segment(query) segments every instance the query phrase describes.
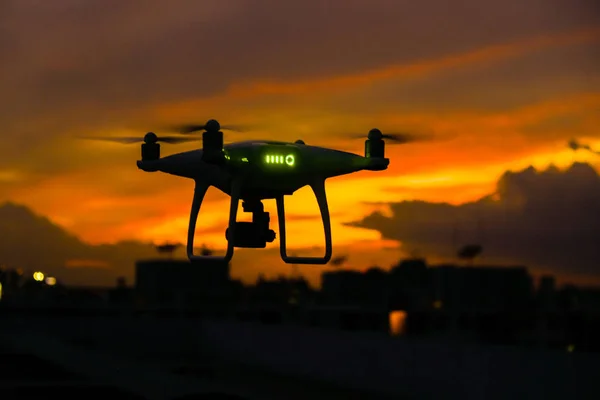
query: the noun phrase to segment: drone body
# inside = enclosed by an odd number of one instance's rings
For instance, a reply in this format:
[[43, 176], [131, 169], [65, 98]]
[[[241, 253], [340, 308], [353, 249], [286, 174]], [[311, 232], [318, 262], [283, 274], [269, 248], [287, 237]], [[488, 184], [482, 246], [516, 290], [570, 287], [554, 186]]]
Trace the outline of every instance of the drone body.
[[232, 196], [232, 181], [240, 177], [243, 181], [240, 196], [240, 200], [258, 200], [275, 199], [281, 195], [290, 195], [304, 186], [314, 184], [315, 179], [322, 180], [363, 170], [382, 170], [387, 168], [390, 160], [383, 158], [371, 158], [331, 149], [306, 145], [301, 142], [291, 143], [272, 141], [244, 141], [224, 145], [222, 152], [224, 158], [218, 162], [205, 161], [204, 150], [193, 150], [156, 159], [143, 159], [137, 162], [138, 168], [148, 172], [158, 171], [207, 183]]
[[[160, 157], [160, 139], [153, 133], [146, 134], [142, 148], [142, 159], [137, 162], [138, 169], [148, 172], [162, 172], [194, 180], [195, 187], [188, 230], [187, 253], [191, 261], [209, 258], [222, 260], [227, 262], [232, 258], [235, 248], [263, 248], [275, 239], [275, 232], [269, 228], [270, 216], [264, 209], [262, 201], [268, 199], [276, 199], [279, 227], [280, 254], [284, 262], [295, 264], [327, 264], [332, 256], [331, 224], [325, 188], [326, 179], [363, 170], [379, 171], [387, 169], [390, 160], [384, 157], [385, 146], [382, 133], [374, 128], [365, 143], [365, 156], [331, 149], [308, 145], [299, 140], [294, 143], [271, 141], [245, 141], [223, 145], [221, 127], [217, 121], [211, 120], [205, 125], [196, 127], [204, 130], [202, 150], [196, 150]], [[321, 257], [293, 257], [287, 255], [285, 221], [284, 198], [307, 185], [311, 187], [317, 199], [321, 214], [325, 235], [325, 254]], [[228, 243], [226, 256], [194, 255], [194, 237], [197, 219], [204, 196], [210, 185], [217, 188], [231, 197], [229, 224], [225, 233]], [[252, 213], [252, 222], [237, 222], [236, 218], [240, 199], [243, 211]], [[163, 137], [162, 141], [175, 143], [180, 139]]]

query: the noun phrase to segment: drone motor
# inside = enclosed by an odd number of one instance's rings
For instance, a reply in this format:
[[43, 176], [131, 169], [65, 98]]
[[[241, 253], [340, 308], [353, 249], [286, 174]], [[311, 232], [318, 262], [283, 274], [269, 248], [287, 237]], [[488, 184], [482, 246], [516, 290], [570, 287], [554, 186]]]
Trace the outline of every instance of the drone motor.
[[202, 157], [205, 162], [218, 164], [223, 162], [225, 158], [223, 153], [224, 139], [223, 132], [219, 130], [222, 128], [217, 120], [209, 120], [205, 126], [205, 131], [202, 136], [203, 146], [203, 153]]
[[148, 132], [144, 138], [144, 142], [141, 146], [141, 155], [143, 161], [156, 160], [160, 159], [160, 145], [158, 142], [158, 138], [156, 134], [152, 132]]
[[378, 129], [373, 129], [368, 133], [368, 138], [365, 142], [365, 157], [381, 158], [385, 158], [385, 143], [383, 139], [383, 133]]

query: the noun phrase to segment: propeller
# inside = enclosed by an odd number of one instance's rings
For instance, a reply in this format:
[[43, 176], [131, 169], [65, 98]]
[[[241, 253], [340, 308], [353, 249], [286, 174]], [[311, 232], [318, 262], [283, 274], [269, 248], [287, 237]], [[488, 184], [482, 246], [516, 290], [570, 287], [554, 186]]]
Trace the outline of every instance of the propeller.
[[210, 120], [204, 124], [193, 123], [170, 126], [169, 130], [183, 134], [188, 134], [197, 132], [202, 131], [217, 132], [221, 130], [227, 130], [237, 132], [244, 132], [249, 130], [253, 128], [245, 125], [221, 125], [215, 120]]
[[[431, 139], [430, 135], [415, 134], [407, 132], [389, 133], [383, 133], [378, 129], [373, 129], [369, 132], [368, 137], [370, 139], [375, 139], [379, 138], [383, 139], [388, 140], [390, 145], [399, 144], [404, 144], [420, 142], [426, 141]], [[364, 139], [366, 134], [362, 134], [351, 134], [350, 137], [357, 139]]]
[[[158, 137], [153, 132], [149, 132], [143, 137], [81, 137], [82, 139], [93, 140], [107, 141], [128, 144], [144, 142], [149, 143], [163, 142], [172, 144], [196, 141], [199, 139], [195, 138], [176, 136], [166, 136]], [[221, 126], [219, 122], [213, 119], [212, 119], [204, 124], [188, 124], [173, 126], [168, 130], [175, 131], [180, 134], [188, 134], [200, 131], [205, 131], [213, 133], [218, 133], [221, 129], [241, 132], [252, 128], [239, 125], [233, 125]]]
[[150, 143], [160, 142], [174, 144], [188, 142], [198, 141], [198, 138], [183, 137], [171, 136], [167, 136], [157, 137], [154, 133], [150, 132], [143, 137], [113, 137], [107, 136], [81, 137], [81, 139], [89, 140], [104, 141], [120, 143], [127, 144], [139, 143], [143, 142]]

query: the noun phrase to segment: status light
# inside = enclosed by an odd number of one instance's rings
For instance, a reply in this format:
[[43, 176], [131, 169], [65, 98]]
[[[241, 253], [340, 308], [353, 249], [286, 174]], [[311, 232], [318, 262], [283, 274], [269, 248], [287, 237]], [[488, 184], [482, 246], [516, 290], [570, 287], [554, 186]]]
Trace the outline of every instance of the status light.
[[268, 164], [286, 164], [289, 166], [293, 166], [295, 163], [295, 159], [294, 155], [290, 154], [286, 155], [287, 156], [279, 155], [272, 155], [268, 154], [270, 155], [265, 155], [265, 162]]

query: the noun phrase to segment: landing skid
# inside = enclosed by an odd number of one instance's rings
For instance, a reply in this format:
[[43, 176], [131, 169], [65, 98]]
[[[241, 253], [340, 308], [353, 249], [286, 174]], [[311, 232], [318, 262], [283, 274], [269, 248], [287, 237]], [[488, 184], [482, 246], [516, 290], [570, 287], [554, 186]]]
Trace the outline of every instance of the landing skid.
[[[243, 187], [243, 181], [238, 178], [232, 182], [229, 220], [227, 232], [227, 250], [225, 256], [203, 255], [194, 255], [194, 239], [197, 221], [202, 203], [210, 184], [200, 181], [196, 181], [189, 222], [187, 244], [187, 255], [190, 261], [214, 260], [227, 263], [233, 258], [235, 244], [233, 238], [235, 238], [236, 221], [240, 197]], [[276, 197], [280, 236], [280, 252], [282, 260], [289, 264], [326, 264], [330, 261], [332, 254], [332, 242], [330, 216], [325, 189], [324, 180], [317, 180], [310, 185], [317, 199], [322, 218], [325, 236], [325, 255], [321, 257], [292, 257], [287, 255], [285, 214], [284, 203], [284, 194]]]
[[322, 257], [295, 257], [287, 255], [286, 236], [284, 197], [283, 195], [276, 198], [277, 210], [279, 222], [280, 246], [280, 252], [282, 260], [286, 263], [291, 264], [327, 264], [330, 260], [332, 256], [332, 240], [330, 218], [324, 182], [324, 180], [320, 180], [310, 185], [317, 199], [322, 218], [325, 236], [325, 255]]

